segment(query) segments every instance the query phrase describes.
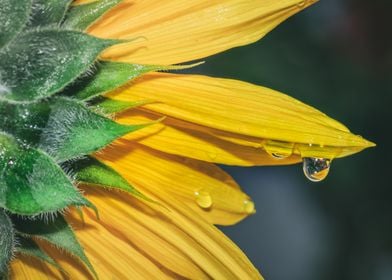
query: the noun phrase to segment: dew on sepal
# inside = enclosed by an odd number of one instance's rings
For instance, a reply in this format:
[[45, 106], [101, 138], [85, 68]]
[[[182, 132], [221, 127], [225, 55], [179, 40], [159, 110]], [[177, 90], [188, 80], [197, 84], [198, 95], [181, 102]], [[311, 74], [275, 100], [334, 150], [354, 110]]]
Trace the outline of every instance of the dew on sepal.
[[212, 206], [213, 202], [212, 198], [209, 192], [204, 190], [198, 190], [200, 191], [195, 191], [196, 203], [202, 208], [209, 208]]
[[314, 182], [318, 182], [324, 180], [327, 176], [329, 172], [330, 168], [331, 161], [330, 159], [320, 158], [309, 157], [305, 157], [301, 160], [303, 160], [303, 170], [305, 175], [310, 181]]

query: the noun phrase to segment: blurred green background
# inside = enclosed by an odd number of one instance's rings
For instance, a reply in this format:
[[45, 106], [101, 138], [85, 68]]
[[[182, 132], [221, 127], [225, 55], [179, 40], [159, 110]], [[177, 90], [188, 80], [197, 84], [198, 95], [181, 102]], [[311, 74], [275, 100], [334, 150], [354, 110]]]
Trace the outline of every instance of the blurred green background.
[[351, 131], [377, 143], [377, 147], [347, 158], [334, 161], [328, 179], [319, 183], [311, 183], [304, 178], [301, 165], [284, 167], [226, 168], [255, 200], [258, 213], [235, 226], [223, 229], [246, 253], [267, 279], [277, 280], [362, 279], [383, 280], [392, 279], [392, 186], [389, 179], [392, 173], [391, 156], [391, 115], [389, 107], [392, 103], [391, 86], [392, 46], [391, 17], [392, 1], [334, 0], [323, 0], [285, 22], [263, 39], [255, 44], [231, 50], [207, 59], [207, 63], [196, 70], [207, 75], [235, 78], [270, 87], [289, 94], [317, 108], [348, 126]]

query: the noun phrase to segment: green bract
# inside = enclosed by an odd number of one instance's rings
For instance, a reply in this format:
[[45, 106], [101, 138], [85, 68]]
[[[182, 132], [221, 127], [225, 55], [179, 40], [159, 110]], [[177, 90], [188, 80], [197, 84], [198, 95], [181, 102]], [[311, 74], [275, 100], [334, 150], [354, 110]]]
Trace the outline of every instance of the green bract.
[[18, 241], [18, 243], [17, 252], [21, 254], [33, 257], [50, 264], [61, 270], [61, 267], [44, 251], [38, 246], [34, 240], [28, 237], [25, 237], [21, 235], [17, 235]]
[[[14, 230], [12, 226], [11, 222], [4, 210], [0, 210], [0, 269], [3, 273], [7, 271], [7, 265], [11, 258], [13, 253], [14, 239], [15, 239], [14, 234]], [[2, 193], [0, 190], [0, 194]], [[0, 277], [1, 279], [1, 274]]]
[[86, 256], [73, 231], [61, 213], [70, 206], [95, 208], [76, 187], [80, 182], [90, 187], [101, 187], [121, 190], [142, 199], [147, 199], [115, 171], [90, 156], [123, 135], [144, 127], [149, 124], [131, 125], [118, 124], [109, 118], [109, 114], [142, 105], [149, 101], [136, 103], [118, 102], [101, 96], [106, 93], [149, 71], [177, 68], [99, 61], [99, 54], [108, 47], [122, 42], [93, 37], [83, 31], [110, 9], [116, 6], [121, 0], [103, 0], [84, 5], [72, 6], [70, 0], [0, 0], [0, 210], [0, 279], [7, 278], [8, 266], [12, 256], [20, 254], [28, 255], [62, 269], [40, 246], [39, 240], [43, 240], [79, 259], [95, 275], [94, 269]]

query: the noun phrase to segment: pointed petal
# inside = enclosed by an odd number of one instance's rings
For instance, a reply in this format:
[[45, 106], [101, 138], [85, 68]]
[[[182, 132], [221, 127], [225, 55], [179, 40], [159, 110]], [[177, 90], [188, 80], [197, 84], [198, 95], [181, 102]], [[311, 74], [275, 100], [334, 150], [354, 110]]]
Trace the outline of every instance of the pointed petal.
[[189, 206], [212, 223], [226, 225], [235, 223], [254, 212], [253, 204], [248, 196], [239, 189], [239, 187], [229, 175], [219, 168], [212, 164], [177, 156], [169, 155], [122, 139], [96, 156], [114, 169], [122, 168], [127, 171], [126, 178], [133, 184], [151, 187], [153, 185], [165, 190], [187, 204]]
[[229, 0], [198, 0], [194, 1], [184, 0], [146, 0], [140, 1], [128, 0], [119, 5], [108, 13], [98, 22], [90, 28], [89, 32], [97, 37], [128, 39], [141, 38], [138, 40], [111, 48], [102, 55], [104, 59], [127, 61], [135, 63], [152, 64], [174, 64], [202, 58], [215, 54], [234, 47], [249, 44], [261, 38], [272, 29], [287, 18], [312, 4], [315, 0], [286, 0], [282, 1], [270, 0], [255, 0], [251, 1]]
[[194, 75], [180, 75], [164, 73], [152, 73], [145, 76], [126, 88], [110, 94], [109, 98], [131, 101], [147, 99], [158, 102], [142, 106], [149, 110], [204, 126], [236, 134], [297, 144], [296, 145], [295, 153], [309, 156], [334, 158], [348, 155], [374, 145], [361, 137], [352, 134], [346, 127], [317, 110], [304, 104], [297, 100], [286, 95], [267, 88], [235, 80], [223, 79]]
[[[127, 134], [122, 139], [133, 141], [163, 152], [204, 161], [228, 165], [246, 166], [263, 165], [285, 165], [295, 163], [301, 161], [300, 157], [296, 156], [290, 157], [283, 159], [277, 159], [271, 156], [262, 149], [263, 140], [259, 139], [251, 139], [246, 142], [244, 138], [240, 139], [228, 139], [229, 135], [224, 136], [222, 131], [201, 126], [191, 123], [168, 117], [161, 122], [134, 133]], [[161, 118], [162, 115], [152, 113], [135, 109], [137, 110], [131, 110], [116, 116], [116, 121], [123, 124], [137, 124], [149, 122]]]

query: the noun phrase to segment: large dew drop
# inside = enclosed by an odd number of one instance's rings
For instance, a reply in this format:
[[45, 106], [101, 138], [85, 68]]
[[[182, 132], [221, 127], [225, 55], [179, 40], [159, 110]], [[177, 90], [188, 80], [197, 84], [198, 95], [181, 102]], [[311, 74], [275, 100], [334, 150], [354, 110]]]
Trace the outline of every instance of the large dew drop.
[[303, 157], [303, 170], [306, 177], [310, 180], [314, 182], [318, 182], [321, 181], [326, 178], [329, 172], [330, 168], [330, 162], [332, 162], [328, 159], [320, 158], [305, 157], [304, 159]]
[[202, 208], [207, 208], [211, 207], [213, 202], [212, 199], [212, 198], [208, 191], [201, 190], [195, 192], [196, 199], [196, 203]]

